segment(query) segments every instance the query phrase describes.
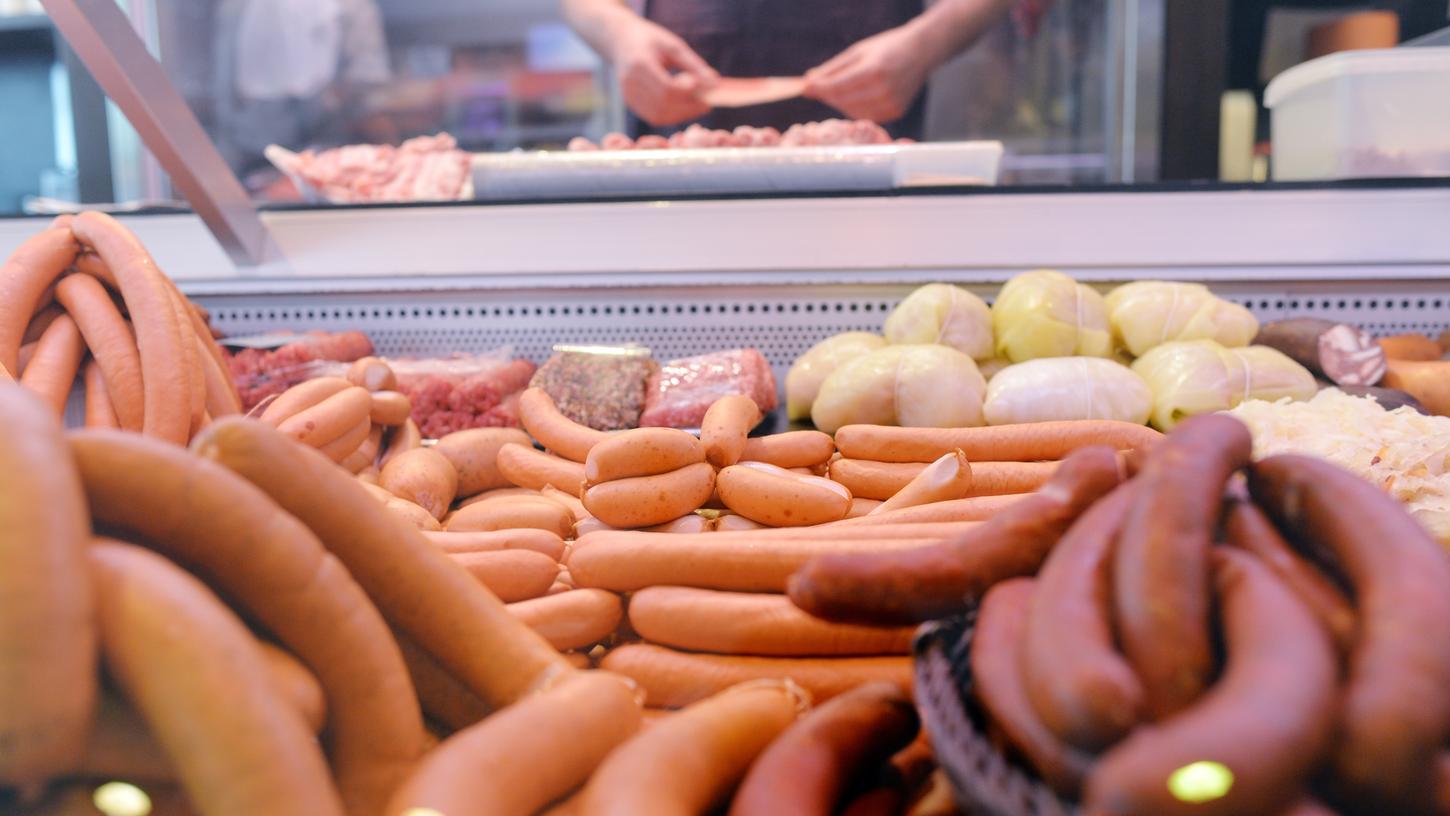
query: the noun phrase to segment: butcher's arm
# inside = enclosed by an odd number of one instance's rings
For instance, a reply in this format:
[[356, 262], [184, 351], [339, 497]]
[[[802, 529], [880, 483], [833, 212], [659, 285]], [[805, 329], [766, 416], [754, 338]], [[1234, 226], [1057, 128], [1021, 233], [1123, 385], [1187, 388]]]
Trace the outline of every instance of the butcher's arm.
[[945, 62], [964, 50], [1010, 10], [1014, 0], [938, 0], [907, 25], [916, 29], [925, 57], [933, 68]]
[[622, 29], [638, 21], [639, 17], [625, 0], [562, 0], [563, 12], [566, 21], [580, 37], [605, 59], [612, 59], [614, 44]]

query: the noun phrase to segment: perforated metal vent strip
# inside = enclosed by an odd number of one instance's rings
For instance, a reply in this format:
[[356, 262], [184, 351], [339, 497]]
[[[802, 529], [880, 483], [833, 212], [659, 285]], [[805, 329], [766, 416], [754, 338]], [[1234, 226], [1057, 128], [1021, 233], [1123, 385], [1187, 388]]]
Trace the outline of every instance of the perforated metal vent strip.
[[[218, 329], [231, 336], [284, 329], [359, 330], [371, 336], [380, 354], [391, 356], [445, 356], [458, 352], [480, 352], [511, 345], [514, 354], [541, 363], [556, 344], [644, 344], [662, 361], [738, 347], [757, 347], [780, 377], [795, 359], [817, 341], [843, 331], [879, 331], [888, 314], [911, 287], [840, 286], [709, 290], [696, 289], [572, 291], [568, 293], [460, 293], [289, 295], [201, 298]], [[1216, 288], [1221, 296], [1244, 305], [1265, 321], [1296, 315], [1318, 316], [1357, 324], [1376, 334], [1419, 332], [1435, 336], [1450, 326], [1450, 284], [1366, 282], [1315, 286], [1264, 283]], [[996, 287], [968, 287], [990, 302]]]

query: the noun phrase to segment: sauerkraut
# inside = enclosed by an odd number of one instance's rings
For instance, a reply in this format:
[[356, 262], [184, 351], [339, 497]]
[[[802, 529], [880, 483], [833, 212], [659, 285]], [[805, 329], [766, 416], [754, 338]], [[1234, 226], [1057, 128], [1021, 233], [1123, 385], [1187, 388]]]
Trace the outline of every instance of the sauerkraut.
[[1247, 423], [1253, 435], [1255, 459], [1281, 453], [1298, 453], [1322, 457], [1360, 475], [1405, 504], [1410, 511], [1441, 543], [1450, 547], [1450, 418], [1423, 415], [1408, 407], [1387, 410], [1371, 397], [1355, 397], [1336, 389], [1325, 389], [1308, 401], [1296, 402], [1286, 399], [1277, 401], [1247, 400], [1228, 413]]

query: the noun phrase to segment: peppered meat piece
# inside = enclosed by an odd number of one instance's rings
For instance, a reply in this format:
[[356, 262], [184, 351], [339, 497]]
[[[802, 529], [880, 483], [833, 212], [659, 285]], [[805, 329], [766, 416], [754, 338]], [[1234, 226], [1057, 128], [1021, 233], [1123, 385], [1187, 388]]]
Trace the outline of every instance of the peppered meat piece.
[[574, 421], [604, 431], [631, 429], [639, 426], [641, 412], [644, 408], [646, 383], [659, 366], [646, 356], [605, 354], [577, 351], [562, 351], [556, 353], [540, 367], [530, 384], [542, 389], [552, 397], [561, 412]]

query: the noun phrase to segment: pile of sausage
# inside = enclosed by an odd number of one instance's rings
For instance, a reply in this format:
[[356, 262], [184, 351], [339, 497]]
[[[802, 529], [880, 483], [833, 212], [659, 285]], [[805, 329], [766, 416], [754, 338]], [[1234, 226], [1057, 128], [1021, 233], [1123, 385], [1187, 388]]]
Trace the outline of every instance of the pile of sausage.
[[1242, 423], [1221, 414], [1187, 420], [1146, 457], [1129, 457], [1138, 475], [1120, 483], [1110, 450], [1089, 448], [1069, 455], [1045, 487], [952, 543], [907, 553], [823, 556], [791, 579], [790, 596], [802, 608], [832, 620], [896, 625], [962, 611], [965, 601], [981, 602], [971, 646], [973, 693], [1005, 745], [1062, 795], [1094, 814], [1436, 813], [1450, 804], [1450, 559], [1396, 501], [1370, 484], [1321, 460], [1286, 455], [1250, 462], [1251, 437]]
[[94, 211], [60, 217], [47, 229], [23, 243], [0, 268], [0, 380], [15, 379], [41, 397], [60, 417], [78, 376], [84, 381], [87, 426], [120, 428], [183, 445], [213, 419], [241, 412], [241, 404], [222, 352], [213, 338], [203, 313], [181, 294], [132, 233], [108, 216]]
[[[893, 140], [884, 128], [870, 120], [853, 120], [829, 119], [823, 121], [795, 124], [783, 133], [773, 127], [738, 126], [733, 131], [707, 128], [698, 124], [693, 124], [667, 137], [648, 133], [635, 140], [622, 133], [608, 133], [597, 145], [585, 137], [574, 137], [568, 144], [569, 151], [682, 149], [709, 148], [793, 147], [892, 144]], [[912, 140], [896, 140], [896, 143], [910, 143]]]

